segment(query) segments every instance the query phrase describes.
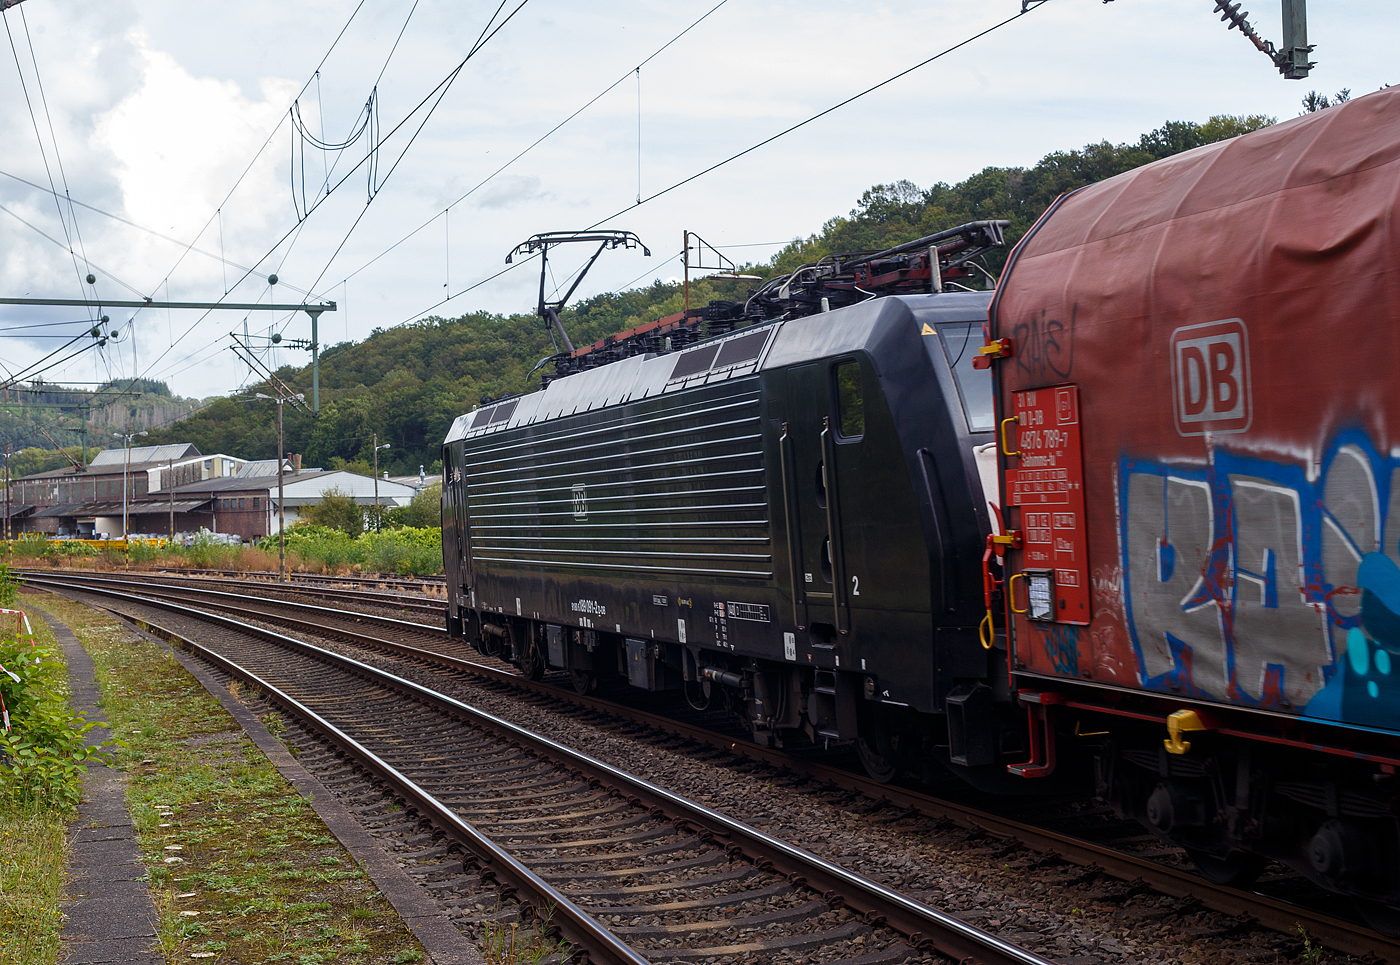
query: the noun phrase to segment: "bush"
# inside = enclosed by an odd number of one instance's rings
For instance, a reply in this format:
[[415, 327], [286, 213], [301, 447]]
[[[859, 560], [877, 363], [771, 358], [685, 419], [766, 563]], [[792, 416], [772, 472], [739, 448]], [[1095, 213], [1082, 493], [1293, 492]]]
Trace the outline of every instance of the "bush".
[[[330, 526], [313, 524], [295, 526], [286, 532], [286, 548], [289, 553], [295, 553], [305, 563], [317, 562], [324, 567], [332, 570], [364, 561], [364, 547], [359, 541], [342, 530]], [[278, 546], [278, 539], [275, 533], [258, 541], [257, 547], [275, 552]]]
[[10, 721], [8, 730], [0, 730], [0, 793], [8, 803], [21, 806], [46, 806], [69, 810], [77, 806], [81, 795], [80, 778], [86, 769], [86, 760], [103, 755], [106, 748], [89, 748], [85, 739], [87, 732], [100, 724], [70, 714], [61, 685], [66, 678], [65, 666], [51, 652], [28, 639], [20, 638], [12, 624], [0, 630], [0, 694]]
[[327, 527], [339, 530], [352, 538], [363, 533], [365, 512], [352, 497], [343, 493], [337, 487], [323, 492], [320, 502], [306, 507], [301, 512], [301, 517], [313, 526]]
[[404, 527], [399, 529], [366, 534], [360, 538], [366, 546], [365, 563], [375, 572], [419, 576], [439, 573], [443, 570], [441, 531], [435, 528]]
[[[287, 531], [286, 546], [289, 554], [294, 554], [303, 567], [318, 571], [333, 571], [358, 565], [375, 572], [423, 576], [442, 572], [441, 530], [429, 527], [420, 528], [406, 527], [374, 533], [366, 533], [354, 538], [337, 529], [315, 525], [299, 525]], [[276, 534], [257, 541], [258, 548], [275, 552], [277, 547]]]
[[383, 511], [383, 518], [385, 523], [392, 526], [404, 526], [418, 528], [441, 528], [441, 511], [442, 483], [437, 481], [427, 486], [415, 496], [408, 506], [391, 508]]

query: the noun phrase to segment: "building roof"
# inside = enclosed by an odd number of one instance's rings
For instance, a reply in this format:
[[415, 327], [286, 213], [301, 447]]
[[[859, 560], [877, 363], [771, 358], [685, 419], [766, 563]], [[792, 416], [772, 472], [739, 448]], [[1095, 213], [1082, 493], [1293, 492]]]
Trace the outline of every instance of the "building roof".
[[[238, 476], [218, 477], [177, 487], [172, 491], [177, 494], [188, 495], [203, 493], [253, 492], [264, 493], [276, 488], [276, 472], [269, 476], [246, 477]], [[285, 478], [290, 481], [294, 476], [289, 472]]]
[[[275, 477], [277, 473], [277, 458], [265, 460], [249, 460], [237, 470], [236, 476], [241, 478], [271, 476]], [[291, 475], [295, 470], [291, 460], [285, 460], [285, 473]]]
[[[120, 501], [110, 502], [70, 503], [43, 507], [33, 513], [33, 518], [120, 516], [123, 512], [123, 505]], [[170, 502], [149, 501], [129, 501], [126, 506], [127, 515], [147, 515], [170, 512]], [[174, 502], [174, 511], [178, 513], [187, 512], [200, 508], [208, 503], [207, 498], [197, 500], [179, 500]]]
[[[392, 482], [413, 487], [417, 489], [419, 485], [419, 478], [418, 474], [389, 476], [386, 478]], [[442, 478], [441, 474], [436, 474], [430, 473], [425, 475], [423, 482], [424, 488], [441, 482]]]
[[[200, 453], [194, 445], [186, 443], [138, 447], [132, 447], [130, 451], [130, 461], [133, 466], [139, 463], [167, 463], [172, 460], [181, 460], [200, 457]], [[89, 464], [90, 468], [99, 468], [125, 466], [128, 457], [125, 448], [106, 449], [95, 456]]]

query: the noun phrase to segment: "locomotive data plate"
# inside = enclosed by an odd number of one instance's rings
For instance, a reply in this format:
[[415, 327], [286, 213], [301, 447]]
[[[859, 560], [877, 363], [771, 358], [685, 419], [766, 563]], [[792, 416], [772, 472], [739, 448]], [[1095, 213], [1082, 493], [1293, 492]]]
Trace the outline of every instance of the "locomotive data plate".
[[769, 605], [728, 601], [727, 605], [729, 618], [735, 619], [766, 623], [771, 622]]
[[1042, 606], [1033, 618], [1046, 622], [1089, 624], [1090, 618], [1087, 551], [1078, 386], [1062, 385], [1012, 393], [1019, 451], [1005, 474], [1008, 505], [1022, 508], [1023, 554], [1022, 569], [1050, 570], [1054, 578], [1049, 581], [1055, 604], [1048, 614]]

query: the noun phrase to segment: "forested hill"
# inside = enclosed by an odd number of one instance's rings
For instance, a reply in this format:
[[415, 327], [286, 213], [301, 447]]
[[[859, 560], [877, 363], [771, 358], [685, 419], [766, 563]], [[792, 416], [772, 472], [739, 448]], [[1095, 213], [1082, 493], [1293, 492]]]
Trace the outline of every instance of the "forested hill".
[[[315, 419], [288, 406], [286, 414], [286, 451], [304, 453], [305, 465], [368, 470], [374, 436], [393, 447], [380, 455], [380, 468], [396, 474], [438, 469], [440, 443], [452, 420], [488, 396], [526, 390], [532, 366], [552, 352], [548, 336], [536, 316], [477, 313], [451, 319], [432, 317], [412, 324], [373, 332], [367, 341], [330, 346], [321, 357], [321, 414]], [[957, 184], [938, 182], [924, 189], [909, 181], [875, 186], [865, 192], [848, 215], [832, 218], [811, 236], [795, 240], [765, 264], [743, 266], [744, 273], [765, 276], [786, 272], [833, 252], [882, 249], [976, 219], [1009, 219], [1008, 243], [1015, 243], [1058, 195], [1163, 157], [1269, 125], [1274, 119], [1257, 116], [1215, 116], [1205, 123], [1171, 122], [1131, 143], [1115, 145], [1104, 142], [1048, 155], [1032, 168], [989, 167]], [[251, 458], [273, 458], [277, 447], [273, 403], [252, 400], [250, 394], [217, 401], [187, 420], [152, 434], [146, 443], [191, 441], [205, 453], [225, 452]], [[563, 313], [563, 321], [576, 345], [682, 310], [681, 286], [654, 282], [651, 286], [584, 299]], [[743, 299], [754, 282], [692, 282], [692, 308], [713, 299]], [[310, 367], [280, 370], [283, 381], [310, 397]], [[1005, 251], [986, 259], [993, 275], [1001, 268]]]

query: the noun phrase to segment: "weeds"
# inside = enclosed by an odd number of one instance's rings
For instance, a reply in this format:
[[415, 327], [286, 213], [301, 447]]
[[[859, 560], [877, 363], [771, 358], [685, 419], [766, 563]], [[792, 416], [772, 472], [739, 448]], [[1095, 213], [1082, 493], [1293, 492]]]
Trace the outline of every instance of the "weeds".
[[547, 906], [543, 915], [536, 914], [530, 924], [486, 922], [480, 949], [487, 965], [536, 965], [548, 956], [559, 955], [561, 962], [568, 962], [568, 943], [555, 937], [555, 930], [551, 925], [554, 909]]
[[1296, 930], [1302, 941], [1303, 945], [1300, 955], [1300, 960], [1307, 965], [1316, 965], [1323, 960], [1324, 950], [1313, 942], [1305, 927], [1300, 923], [1296, 923]]
[[[286, 533], [287, 550], [294, 554], [304, 568], [333, 572], [355, 566], [375, 572], [420, 576], [443, 572], [441, 534], [439, 529], [406, 527], [351, 536], [342, 531], [324, 526], [299, 526]], [[271, 549], [278, 545], [275, 536], [259, 541], [259, 546]]]

